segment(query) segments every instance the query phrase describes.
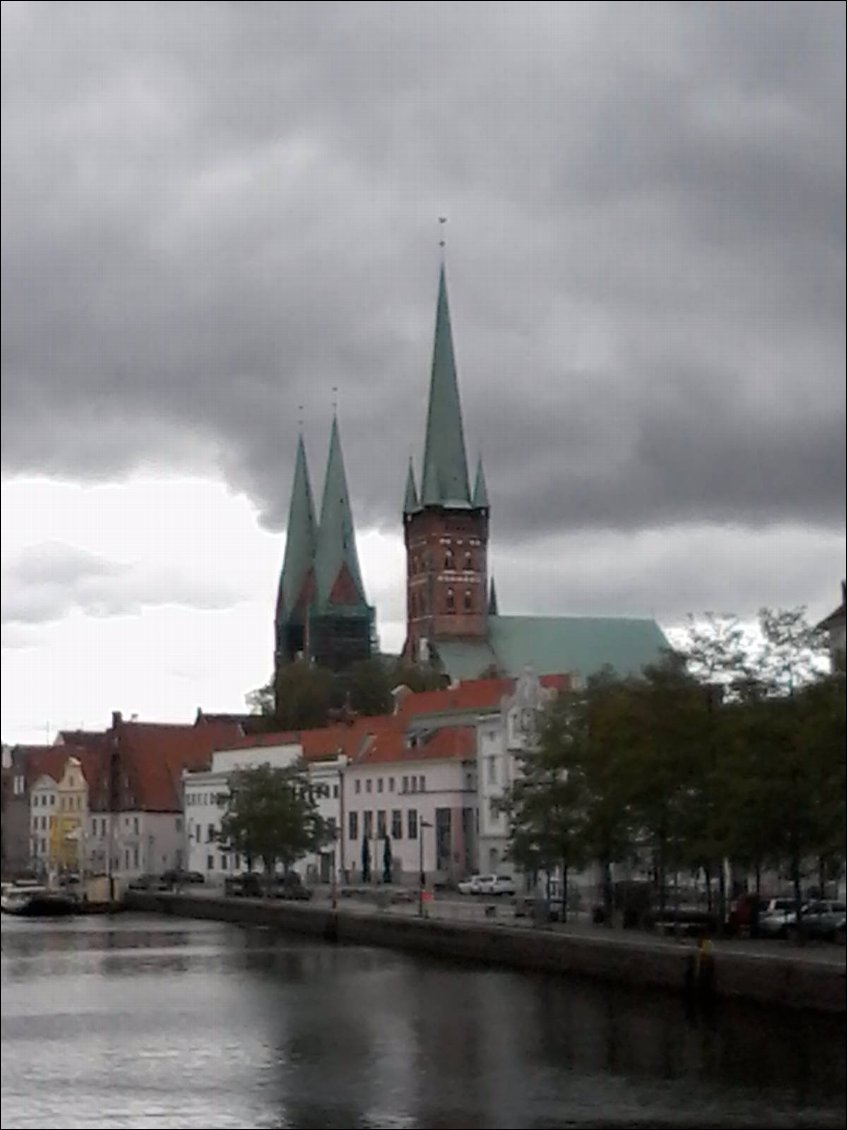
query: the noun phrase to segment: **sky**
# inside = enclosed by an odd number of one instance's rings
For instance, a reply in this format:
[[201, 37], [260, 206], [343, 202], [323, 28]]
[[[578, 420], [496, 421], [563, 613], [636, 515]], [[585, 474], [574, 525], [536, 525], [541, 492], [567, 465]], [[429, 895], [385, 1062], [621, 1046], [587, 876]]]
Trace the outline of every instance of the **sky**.
[[300, 419], [319, 496], [336, 402], [364, 578], [385, 651], [402, 646], [405, 609], [401, 511], [408, 457], [420, 471], [442, 233], [469, 461], [482, 454], [491, 502], [490, 563], [502, 612], [653, 616], [670, 632], [691, 613], [805, 605], [814, 619], [838, 604], [845, 557], [845, 7], [839, 3], [33, 3], [2, 3], [2, 737], [5, 742], [48, 741], [59, 727], [107, 725], [113, 709], [149, 720], [191, 721], [197, 708], [234, 711], [271, 674], [273, 612]]

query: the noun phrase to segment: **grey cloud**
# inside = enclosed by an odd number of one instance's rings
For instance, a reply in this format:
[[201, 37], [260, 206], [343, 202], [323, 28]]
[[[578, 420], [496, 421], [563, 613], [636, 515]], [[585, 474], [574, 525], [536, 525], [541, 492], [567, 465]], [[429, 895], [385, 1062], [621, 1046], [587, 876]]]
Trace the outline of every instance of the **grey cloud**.
[[844, 523], [844, 11], [839, 5], [400, 5], [387, 21], [383, 4], [3, 5], [3, 456], [5, 468], [97, 479], [149, 464], [222, 468], [233, 486], [250, 491], [271, 528], [284, 523], [299, 405], [304, 405], [313, 475], [321, 483], [332, 386], [339, 385], [342, 432], [358, 523], [396, 529], [409, 449], [420, 459], [435, 295], [434, 218], [450, 215], [450, 288], [469, 447], [484, 451], [497, 537], [526, 539], [550, 531], [722, 522], [759, 527], [800, 520], [834, 531]]
[[8, 637], [4, 632], [4, 646], [27, 646], [28, 628], [60, 620], [75, 611], [98, 617], [133, 614], [145, 607], [175, 605], [207, 610], [231, 607], [245, 597], [221, 586], [207, 586], [172, 569], [149, 569], [122, 562], [110, 561], [59, 542], [29, 547], [4, 564], [2, 579], [2, 624], [9, 627]]

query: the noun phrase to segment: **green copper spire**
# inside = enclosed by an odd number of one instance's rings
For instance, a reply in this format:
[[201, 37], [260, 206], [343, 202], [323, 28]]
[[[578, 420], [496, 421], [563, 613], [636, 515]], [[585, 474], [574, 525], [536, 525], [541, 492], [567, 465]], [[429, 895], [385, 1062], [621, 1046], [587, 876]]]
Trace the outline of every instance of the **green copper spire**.
[[489, 508], [487, 489], [481, 456], [478, 460], [473, 496], [473, 507], [478, 509]]
[[440, 273], [434, 345], [420, 502], [425, 507], [430, 505], [463, 508], [471, 506], [463, 428], [448, 305], [445, 272], [442, 264]]
[[415, 483], [413, 467], [411, 457], [409, 463], [405, 491], [403, 511], [404, 515], [411, 514], [419, 510], [419, 506], [418, 497]]
[[332, 427], [322, 502], [315, 560], [316, 590], [318, 609], [324, 608], [330, 603], [348, 605], [366, 604], [356, 548], [355, 533], [337, 420], [334, 417]]
[[488, 616], [498, 616], [498, 608], [495, 584], [493, 576], [492, 576], [489, 595], [488, 606]]
[[283, 567], [280, 579], [277, 606], [277, 622], [288, 617], [298, 601], [305, 581], [314, 560], [316, 545], [316, 528], [314, 514], [314, 505], [303, 438], [301, 433], [298, 438], [293, 485], [290, 502]]

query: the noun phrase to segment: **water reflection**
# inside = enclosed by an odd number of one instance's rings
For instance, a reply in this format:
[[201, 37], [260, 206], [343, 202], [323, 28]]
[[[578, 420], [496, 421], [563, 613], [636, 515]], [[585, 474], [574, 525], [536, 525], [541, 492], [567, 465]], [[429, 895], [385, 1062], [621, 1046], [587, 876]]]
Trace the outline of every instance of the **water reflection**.
[[333, 947], [218, 924], [122, 919], [48, 924], [4, 923], [2, 937], [3, 1127], [362, 1127], [761, 1126], [844, 1126], [844, 1021], [721, 1007], [713, 1017], [687, 1016], [680, 1000], [590, 984], [417, 960], [386, 951]]

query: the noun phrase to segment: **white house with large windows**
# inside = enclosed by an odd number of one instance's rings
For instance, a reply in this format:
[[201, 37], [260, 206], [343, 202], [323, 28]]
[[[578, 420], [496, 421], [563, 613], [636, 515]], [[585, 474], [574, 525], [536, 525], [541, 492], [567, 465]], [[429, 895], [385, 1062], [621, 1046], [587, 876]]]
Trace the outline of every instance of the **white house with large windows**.
[[[185, 814], [185, 855], [187, 869], [203, 874], [207, 881], [222, 883], [228, 875], [242, 873], [249, 862], [222, 842], [221, 829], [228, 802], [231, 774], [264, 765], [276, 768], [290, 768], [304, 757], [303, 745], [296, 734], [244, 738], [236, 747], [213, 752], [211, 768], [204, 771], [184, 772], [183, 779]], [[325, 756], [308, 764], [308, 775], [319, 813], [335, 833], [340, 828], [345, 757], [341, 754]], [[309, 882], [331, 882], [336, 873], [338, 848], [334, 838], [318, 852], [310, 854], [298, 862], [295, 869]]]
[[500, 807], [504, 794], [514, 783], [521, 771], [520, 758], [534, 749], [537, 739], [540, 717], [557, 693], [571, 682], [564, 676], [547, 676], [541, 679], [528, 667], [517, 680], [512, 693], [502, 696], [498, 712], [479, 715], [477, 723], [477, 774], [479, 785], [479, 867], [482, 872], [493, 874], [515, 870], [508, 857], [509, 842], [507, 817]]
[[470, 726], [447, 726], [409, 731], [399, 725], [368, 736], [344, 776], [344, 852], [346, 879], [361, 882], [365, 852], [373, 880], [383, 876], [386, 836], [390, 844], [393, 881], [416, 883], [421, 869], [431, 881], [455, 881], [473, 870], [476, 860], [476, 766], [474, 729]]

